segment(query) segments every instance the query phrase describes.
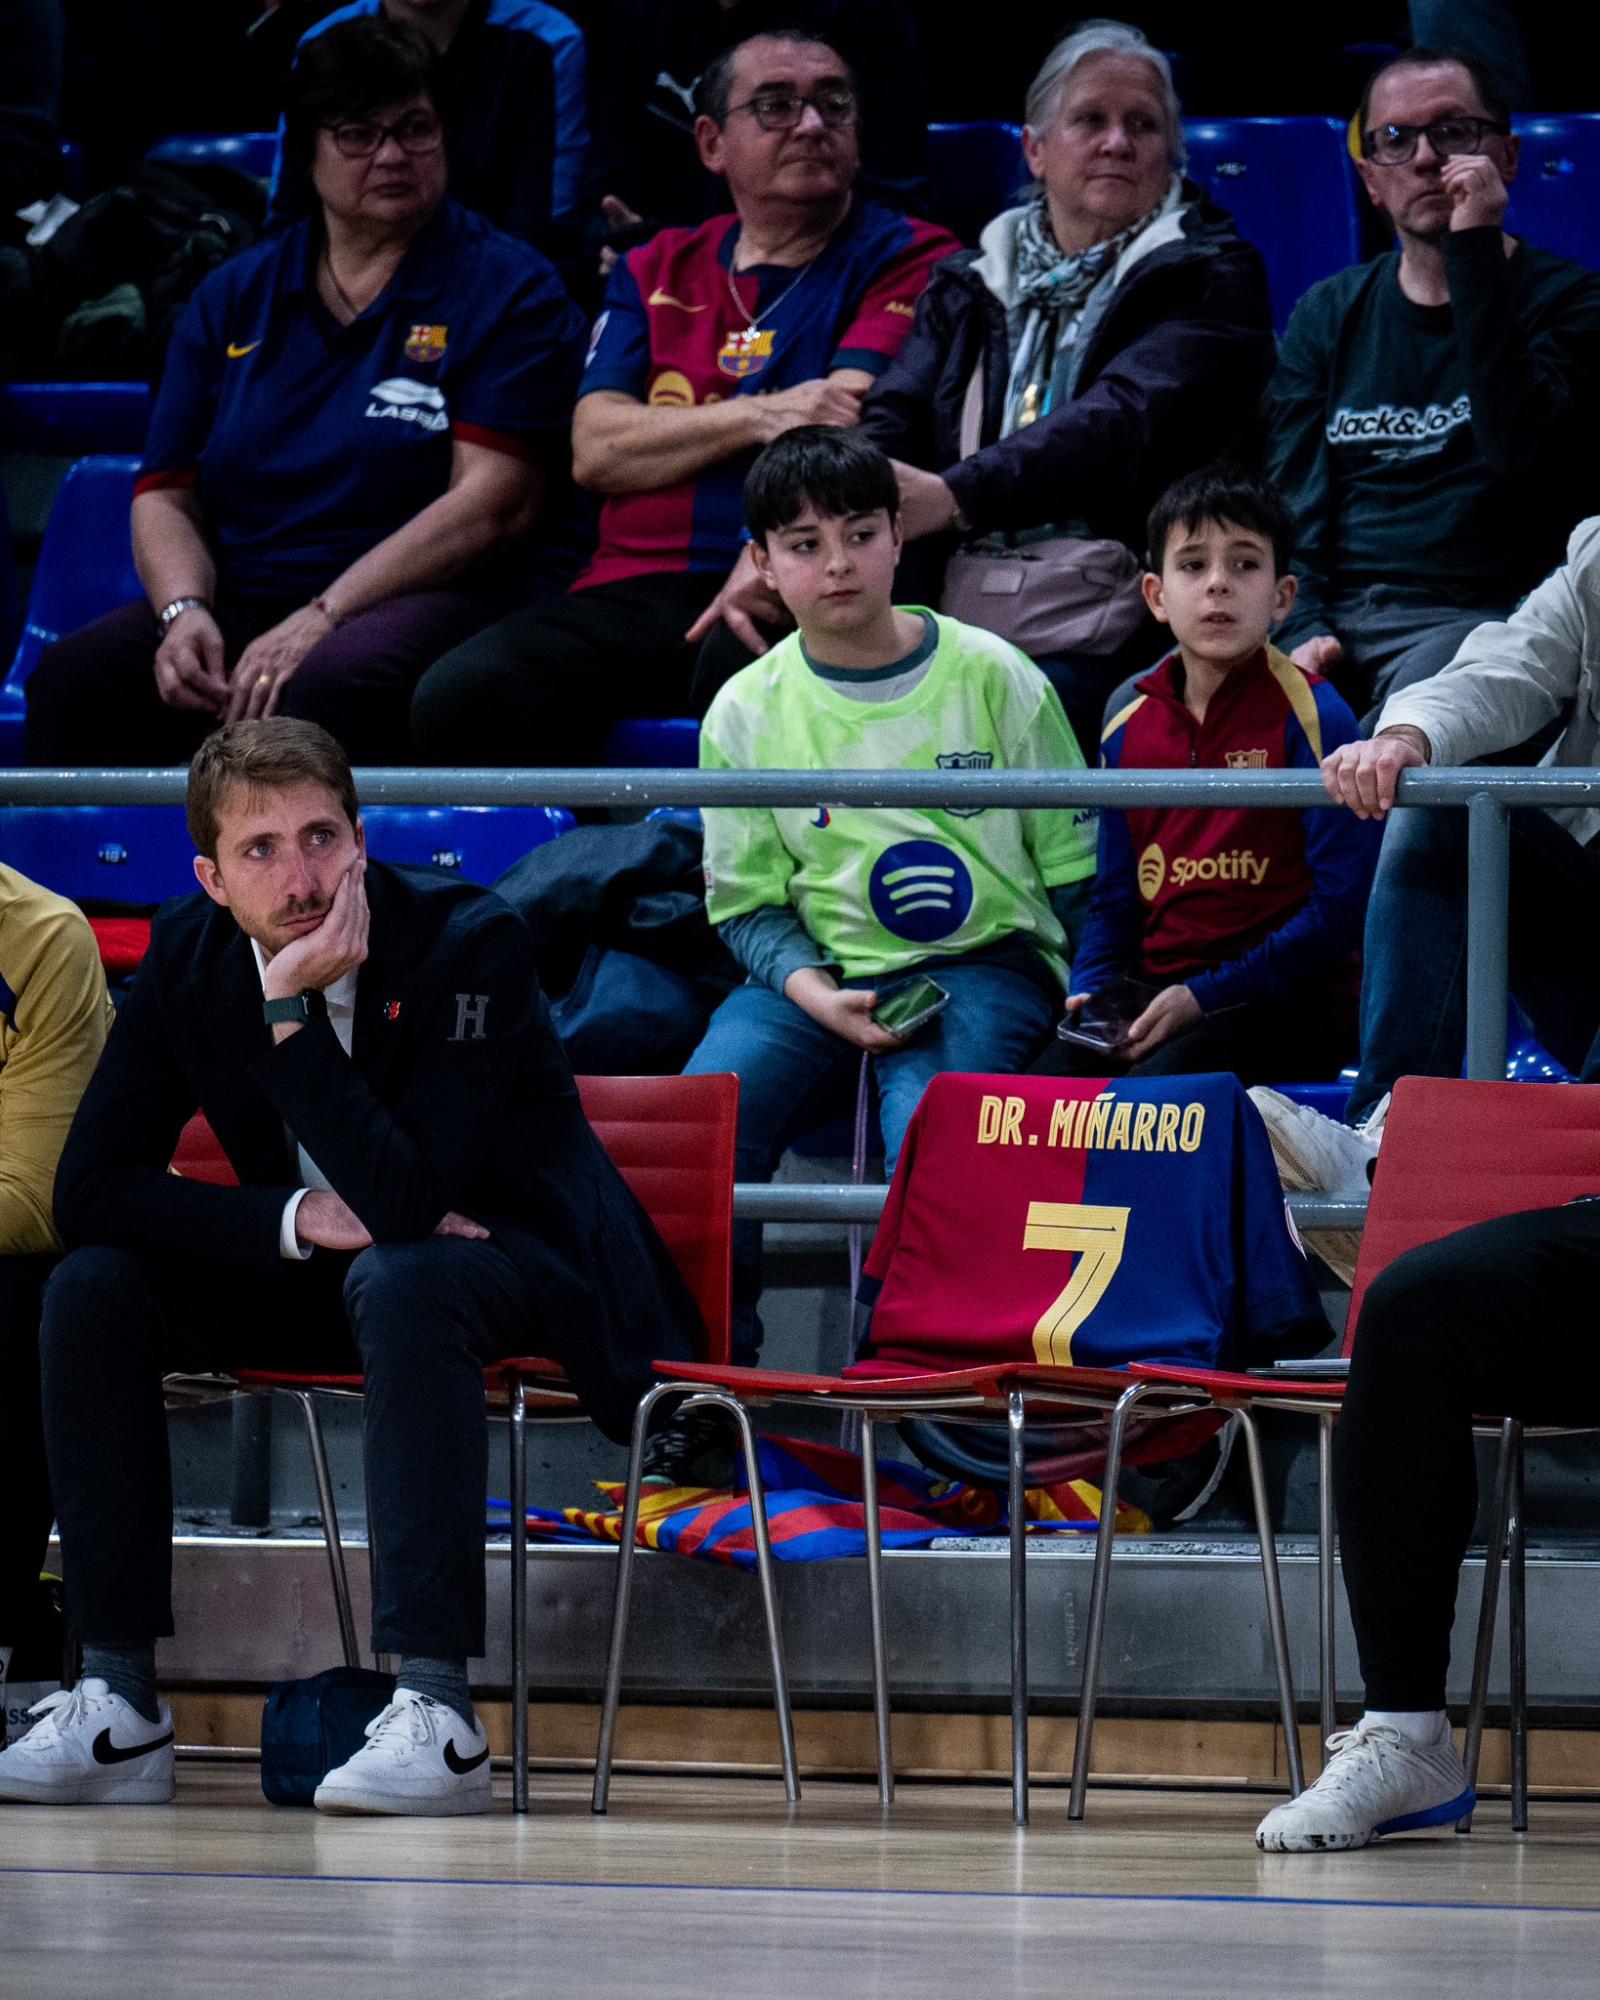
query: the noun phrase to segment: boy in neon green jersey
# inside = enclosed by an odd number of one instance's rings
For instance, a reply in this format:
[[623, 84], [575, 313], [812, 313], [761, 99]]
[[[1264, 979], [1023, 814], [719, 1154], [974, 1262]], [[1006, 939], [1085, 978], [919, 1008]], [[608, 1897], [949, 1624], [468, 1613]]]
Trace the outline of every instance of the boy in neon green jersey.
[[[789, 1140], [820, 1122], [831, 1099], [849, 1103], [862, 1051], [871, 1054], [889, 1168], [928, 1078], [944, 1070], [1021, 1070], [1058, 1015], [1070, 948], [1095, 872], [1096, 817], [1091, 810], [718, 808], [704, 813], [708, 915], [751, 976], [720, 1006], [687, 1069], [741, 1075], [738, 1178], [766, 1180]], [[744, 496], [756, 563], [800, 628], [724, 686], [703, 724], [703, 768], [1080, 769], [1084, 760], [1056, 696], [1042, 674], [1006, 641], [927, 611], [894, 607], [891, 588], [901, 543], [896, 480], [888, 459], [855, 431], [805, 426], [770, 445], [751, 469]], [[921, 971], [950, 993], [946, 1009], [916, 1034], [899, 1039], [874, 1023], [873, 1008]], [[758, 1349], [759, 1228], [740, 1226], [735, 1254], [735, 1358], [752, 1361]]]

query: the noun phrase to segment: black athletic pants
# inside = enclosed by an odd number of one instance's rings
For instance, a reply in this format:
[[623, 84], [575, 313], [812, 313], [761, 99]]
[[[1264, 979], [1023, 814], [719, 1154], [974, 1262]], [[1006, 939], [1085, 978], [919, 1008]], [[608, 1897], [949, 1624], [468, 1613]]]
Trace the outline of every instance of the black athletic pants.
[[461, 1660], [484, 1652], [487, 1443], [482, 1369], [486, 1362], [537, 1347], [538, 1314], [516, 1265], [495, 1243], [437, 1238], [367, 1249], [353, 1258], [316, 1251], [310, 1261], [265, 1274], [105, 1247], [83, 1248], [63, 1258], [46, 1288], [41, 1343], [45, 1427], [72, 1625], [86, 1643], [135, 1644], [172, 1634], [170, 1463], [161, 1382], [164, 1372], [245, 1368], [364, 1373], [364, 1454], [373, 1548], [373, 1650]]
[[1335, 1430], [1335, 1483], [1343, 1568], [1369, 1708], [1424, 1711], [1443, 1708], [1458, 1576], [1475, 1517], [1478, 1490], [1471, 1421], [1475, 1413], [1564, 1422], [1600, 1420], [1600, 1337], [1594, 1307], [1600, 1284], [1600, 1201], [1527, 1212], [1461, 1231], [1399, 1258], [1368, 1291], [1357, 1333], [1346, 1400]]
[[598, 764], [606, 735], [617, 722], [632, 717], [690, 714], [690, 689], [699, 649], [682, 636], [715, 595], [723, 579], [703, 574], [660, 574], [579, 591], [520, 610], [481, 631], [437, 660], [416, 686], [412, 700], [412, 732], [420, 754], [430, 764], [553, 767]]
[[53, 1516], [41, 1418], [39, 1352], [40, 1310], [44, 1285], [57, 1259], [52, 1255], [0, 1256], [0, 1644], [14, 1644], [26, 1620], [45, 1552]]

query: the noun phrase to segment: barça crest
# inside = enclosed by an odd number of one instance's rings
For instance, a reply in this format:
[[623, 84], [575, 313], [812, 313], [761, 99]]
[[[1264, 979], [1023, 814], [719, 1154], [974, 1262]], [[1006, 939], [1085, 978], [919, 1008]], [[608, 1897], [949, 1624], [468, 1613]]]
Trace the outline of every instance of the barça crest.
[[717, 356], [718, 369], [724, 374], [742, 380], [760, 372], [771, 358], [774, 342], [774, 331], [751, 327], [729, 334]]
[[[954, 771], [992, 769], [994, 761], [993, 752], [972, 751], [940, 754], [935, 758], [938, 769]], [[981, 806], [964, 808], [949, 806], [943, 809], [954, 817], [977, 817], [987, 808]]]
[[435, 363], [442, 359], [446, 351], [448, 327], [443, 325], [416, 324], [411, 327], [403, 350], [406, 358], [414, 362], [425, 364]]

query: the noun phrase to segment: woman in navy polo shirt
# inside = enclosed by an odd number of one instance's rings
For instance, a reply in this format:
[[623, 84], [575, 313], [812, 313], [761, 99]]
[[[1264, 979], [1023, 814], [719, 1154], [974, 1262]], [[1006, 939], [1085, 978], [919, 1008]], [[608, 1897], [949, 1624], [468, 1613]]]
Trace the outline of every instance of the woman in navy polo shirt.
[[292, 78], [285, 142], [308, 169], [320, 210], [215, 272], [191, 299], [173, 339], [132, 508], [133, 547], [147, 601], [123, 606], [45, 652], [28, 686], [28, 761], [117, 765], [181, 762], [217, 722], [282, 712], [322, 722], [357, 763], [410, 762], [409, 691], [426, 666], [515, 602], [515, 552], [540, 517], [548, 464], [559, 463], [582, 359], [585, 325], [546, 259], [449, 200], [441, 130], [429, 93], [429, 50], [411, 32], [372, 17], [334, 27], [308, 45]]

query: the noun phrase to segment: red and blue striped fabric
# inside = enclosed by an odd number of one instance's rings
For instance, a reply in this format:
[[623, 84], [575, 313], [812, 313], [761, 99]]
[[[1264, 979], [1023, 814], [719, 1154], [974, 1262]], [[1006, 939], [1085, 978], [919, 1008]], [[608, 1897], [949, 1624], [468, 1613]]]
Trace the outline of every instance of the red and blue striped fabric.
[[[797, 1439], [762, 1437], [757, 1444], [774, 1554], [778, 1560], [802, 1562], [865, 1554], [860, 1461], [854, 1453]], [[879, 1460], [879, 1502], [885, 1548], [920, 1548], [943, 1538], [1003, 1534], [1009, 1525], [1004, 1494], [950, 1481], [928, 1470], [897, 1460]], [[637, 1537], [638, 1545], [746, 1569], [755, 1567], [755, 1541], [742, 1459], [731, 1490], [645, 1487]], [[529, 1532], [540, 1538], [567, 1542], [620, 1541], [622, 1482], [595, 1482], [608, 1504], [605, 1508], [528, 1509]], [[1098, 1521], [1101, 1492], [1085, 1480], [1028, 1490], [1029, 1532], [1094, 1531]], [[1148, 1533], [1149, 1518], [1136, 1508], [1119, 1504], [1118, 1532]], [[491, 1502], [491, 1525], [503, 1527], [510, 1510], [505, 1502]]]

